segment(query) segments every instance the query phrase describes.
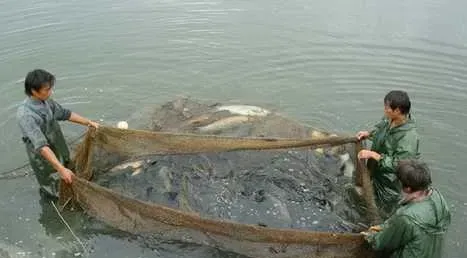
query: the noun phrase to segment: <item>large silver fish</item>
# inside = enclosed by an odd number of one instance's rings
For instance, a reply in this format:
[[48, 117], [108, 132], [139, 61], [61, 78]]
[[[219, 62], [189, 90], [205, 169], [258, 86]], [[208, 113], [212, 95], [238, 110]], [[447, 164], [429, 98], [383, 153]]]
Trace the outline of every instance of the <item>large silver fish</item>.
[[210, 124], [198, 128], [199, 132], [204, 133], [213, 133], [232, 128], [238, 126], [252, 120], [247, 116], [232, 116], [230, 117], [224, 118]]
[[129, 161], [118, 165], [109, 170], [109, 172], [115, 175], [116, 173], [119, 174], [119, 172], [127, 172], [123, 170], [125, 170], [129, 168], [133, 170], [132, 174], [130, 175], [135, 176], [143, 172], [148, 165], [152, 163], [153, 162], [149, 159], [140, 159], [142, 160]]
[[246, 116], [266, 116], [271, 113], [270, 112], [270, 111], [260, 107], [248, 105], [228, 105], [224, 106], [220, 106], [215, 109], [219, 110], [217, 111], [226, 110], [234, 114]]

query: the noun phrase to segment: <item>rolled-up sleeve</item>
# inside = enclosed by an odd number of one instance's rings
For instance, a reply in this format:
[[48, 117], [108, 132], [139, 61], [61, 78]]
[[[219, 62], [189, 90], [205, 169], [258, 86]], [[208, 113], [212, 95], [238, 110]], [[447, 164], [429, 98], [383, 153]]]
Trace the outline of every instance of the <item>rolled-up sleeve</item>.
[[71, 115], [71, 110], [65, 108], [55, 101], [51, 99], [50, 99], [49, 103], [53, 112], [53, 115], [55, 119], [60, 121], [69, 120], [69, 119]]
[[40, 149], [48, 144], [47, 140], [40, 128], [40, 126], [33, 116], [23, 114], [18, 118], [19, 120], [19, 125], [23, 135], [25, 137], [31, 142], [35, 151], [39, 151]]

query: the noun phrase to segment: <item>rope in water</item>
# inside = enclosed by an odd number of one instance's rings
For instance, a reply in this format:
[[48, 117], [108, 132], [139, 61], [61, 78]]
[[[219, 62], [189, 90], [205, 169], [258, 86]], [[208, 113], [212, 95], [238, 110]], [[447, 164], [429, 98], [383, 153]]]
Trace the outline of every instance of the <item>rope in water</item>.
[[52, 200], [51, 203], [53, 206], [55, 210], [61, 219], [62, 221], [71, 233], [74, 238], [78, 241], [82, 248], [84, 253], [85, 253], [87, 256], [88, 252], [85, 246], [82, 241], [78, 238], [69, 225], [63, 217], [56, 206]]
[[[6, 171], [0, 172], [0, 180], [6, 180], [13, 179], [21, 177], [25, 177], [25, 176], [29, 175], [30, 164], [28, 160], [27, 162], [26, 162], [22, 165], [12, 169]], [[75, 143], [85, 136], [86, 132], [86, 131], [71, 141], [70, 142], [69, 144], [73, 144]], [[16, 174], [17, 170], [18, 171], [23, 169], [27, 169], [27, 170], [20, 174]]]

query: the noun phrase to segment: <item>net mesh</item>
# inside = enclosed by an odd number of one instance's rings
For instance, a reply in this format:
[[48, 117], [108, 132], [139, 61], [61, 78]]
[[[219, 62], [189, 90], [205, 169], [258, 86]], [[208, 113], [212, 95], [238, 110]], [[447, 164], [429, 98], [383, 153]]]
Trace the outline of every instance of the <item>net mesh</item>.
[[[76, 175], [71, 186], [61, 183], [60, 204], [63, 208], [71, 203], [80, 207], [92, 216], [118, 229], [152, 238], [200, 244], [231, 251], [251, 257], [374, 257], [373, 253], [367, 248], [361, 235], [354, 233], [356, 223], [376, 223], [378, 218], [373, 199], [371, 183], [365, 167], [357, 161], [357, 171], [351, 180], [362, 186], [365, 205], [365, 217], [354, 216], [350, 206], [344, 204], [345, 194], [340, 187], [346, 180], [338, 156], [349, 151], [353, 157], [360, 147], [355, 138], [321, 133], [312, 130], [277, 114], [251, 113], [238, 115], [240, 107], [220, 108], [214, 105], [203, 105], [185, 100], [178, 100], [162, 106], [152, 114], [151, 123], [142, 129], [121, 129], [103, 126], [96, 130], [90, 129], [76, 150], [73, 164]], [[249, 111], [253, 109], [242, 107]]]

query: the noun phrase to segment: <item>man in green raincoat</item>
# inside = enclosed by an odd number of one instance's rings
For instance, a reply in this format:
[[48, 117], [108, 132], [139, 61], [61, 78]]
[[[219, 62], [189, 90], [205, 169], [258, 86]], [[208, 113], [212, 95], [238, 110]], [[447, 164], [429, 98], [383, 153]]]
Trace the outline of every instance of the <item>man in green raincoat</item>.
[[54, 75], [42, 69], [36, 69], [28, 73], [25, 79], [25, 93], [27, 97], [18, 108], [17, 113], [17, 118], [22, 134], [22, 139], [25, 144], [28, 157], [40, 187], [41, 193], [51, 197], [58, 197], [58, 175], [67, 183], [71, 183], [73, 172], [68, 168], [70, 161], [70, 153], [58, 121], [62, 121], [67, 120], [79, 124], [96, 128], [100, 125], [97, 123], [83, 117], [65, 108], [50, 98], [55, 81]]
[[417, 132], [415, 123], [410, 114], [411, 103], [409, 97], [405, 91], [391, 91], [384, 97], [384, 117], [381, 122], [376, 125], [374, 130], [370, 132], [366, 131], [362, 131], [357, 134], [358, 140], [367, 139], [372, 140], [372, 145], [371, 150], [361, 150], [358, 154], [358, 158], [363, 159], [368, 159], [367, 164], [369, 170], [371, 174], [377, 206], [380, 208], [381, 217], [386, 218], [394, 211], [401, 197], [401, 186], [395, 174], [395, 168], [399, 160], [410, 158], [417, 158], [420, 156], [419, 149], [419, 137]]
[[427, 165], [417, 160], [403, 160], [398, 165], [396, 169], [397, 178], [401, 181], [402, 187], [402, 191], [404, 196], [400, 203], [400, 206], [392, 216], [381, 225], [371, 227], [368, 232], [362, 232], [370, 245], [375, 250], [381, 252], [381, 257], [402, 258], [441, 258], [444, 244], [444, 236], [451, 222], [451, 216], [448, 205], [440, 192], [431, 186], [431, 177]]

